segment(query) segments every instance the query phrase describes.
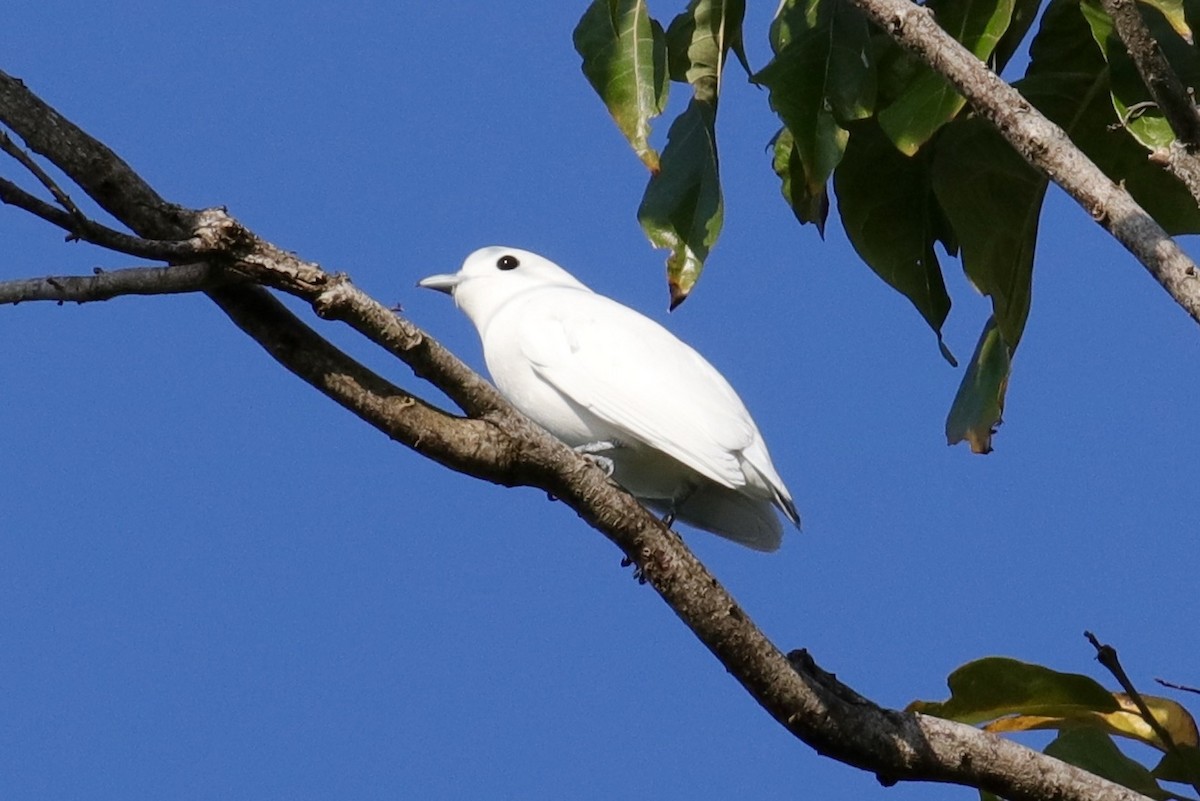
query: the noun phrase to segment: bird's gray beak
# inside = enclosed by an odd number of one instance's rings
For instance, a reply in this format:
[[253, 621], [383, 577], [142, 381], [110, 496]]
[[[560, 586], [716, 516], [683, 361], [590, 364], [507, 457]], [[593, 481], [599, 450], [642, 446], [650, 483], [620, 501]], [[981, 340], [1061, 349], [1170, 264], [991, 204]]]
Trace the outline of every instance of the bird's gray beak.
[[455, 288], [462, 280], [460, 274], [440, 274], [429, 276], [420, 280], [417, 284], [419, 287], [432, 289], [441, 292], [452, 295]]

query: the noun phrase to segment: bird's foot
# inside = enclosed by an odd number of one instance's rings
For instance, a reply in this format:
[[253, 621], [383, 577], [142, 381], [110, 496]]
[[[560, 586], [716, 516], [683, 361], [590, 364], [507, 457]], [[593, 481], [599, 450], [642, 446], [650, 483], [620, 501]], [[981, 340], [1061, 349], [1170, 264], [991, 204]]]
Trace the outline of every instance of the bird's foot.
[[615, 464], [611, 458], [595, 454], [583, 454], [584, 457], [595, 464], [602, 469], [607, 477], [611, 478], [615, 470]]
[[605, 472], [606, 476], [611, 478], [615, 469], [614, 461], [609, 457], [601, 455], [603, 452], [615, 450], [618, 446], [610, 441], [598, 441], [576, 446], [573, 450], [598, 466]]
[[695, 492], [696, 486], [688, 486], [682, 494], [671, 502], [667, 512], [662, 519], [663, 523], [669, 530], [676, 520], [679, 511]]
[[647, 579], [643, 567], [635, 562], [633, 559], [627, 556], [621, 560], [621, 567], [633, 567], [633, 577], [639, 584], [643, 585], [647, 583]]

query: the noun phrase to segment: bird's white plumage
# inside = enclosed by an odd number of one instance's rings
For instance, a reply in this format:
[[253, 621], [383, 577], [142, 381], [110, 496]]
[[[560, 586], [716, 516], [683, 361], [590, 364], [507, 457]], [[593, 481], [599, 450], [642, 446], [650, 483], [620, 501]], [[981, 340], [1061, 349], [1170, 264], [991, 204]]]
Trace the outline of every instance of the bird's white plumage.
[[523, 412], [572, 447], [607, 441], [615, 446], [602, 454], [613, 461], [614, 479], [638, 498], [691, 524], [765, 551], [778, 547], [782, 531], [772, 505], [797, 522], [790, 495], [773, 465], [760, 432], [737, 394], [720, 373], [699, 354], [652, 319], [592, 291], [555, 264], [535, 254], [512, 248], [490, 247], [471, 253], [458, 273], [427, 277], [420, 285], [449, 292], [479, 330], [488, 369], [501, 392]]
[[[747, 483], [737, 455], [752, 443], [756, 429], [734, 394], [721, 392], [725, 380], [705, 362], [697, 359], [654, 322], [605, 297], [581, 290], [564, 288], [545, 291], [523, 303], [514, 317], [521, 349], [538, 377], [612, 427], [619, 439], [636, 439], [673, 457], [711, 479], [733, 489]], [[659, 399], [647, 404], [646, 397]]]

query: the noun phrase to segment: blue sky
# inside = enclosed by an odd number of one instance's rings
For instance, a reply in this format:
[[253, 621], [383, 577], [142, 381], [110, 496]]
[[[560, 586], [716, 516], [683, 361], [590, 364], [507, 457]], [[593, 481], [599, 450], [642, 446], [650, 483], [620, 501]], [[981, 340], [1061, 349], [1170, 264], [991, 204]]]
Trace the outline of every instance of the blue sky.
[[[0, 40], [4, 68], [121, 154], [169, 199], [195, 207], [220, 204], [271, 241], [343, 272], [482, 368], [475, 331], [444, 296], [413, 288], [418, 277], [454, 270], [475, 247], [502, 243], [544, 252], [597, 289], [662, 320], [725, 372], [752, 410], [806, 522], [774, 556], [755, 553], [701, 533], [687, 535], [697, 552], [782, 648], [808, 647], [823, 666], [882, 704], [945, 697], [944, 675], [966, 660], [997, 653], [1103, 678], [1081, 633], [1088, 628], [1118, 647], [1134, 680], [1148, 690], [1154, 676], [1197, 685], [1196, 400], [1200, 386], [1200, 332], [1137, 265], [1059, 192], [1051, 192], [1043, 223], [1032, 310], [993, 455], [945, 447], [941, 426], [958, 381], [919, 315], [858, 262], [835, 221], [826, 240], [796, 225], [780, 199], [765, 147], [776, 129], [764, 97], [731, 68], [718, 122], [727, 225], [694, 297], [669, 316], [661, 263], [634, 220], [646, 175], [579, 71], [570, 35], [584, 3], [476, 3], [320, 5], [307, 3], [81, 4], [45, 1], [10, 8]], [[279, 368], [201, 296], [70, 306], [32, 304], [0, 309], [0, 644], [0, 796], [13, 799], [528, 798], [971, 798], [972, 791], [939, 787], [880, 788], [872, 777], [820, 757], [769, 720], [648, 588], [634, 583], [614, 547], [541, 492], [494, 487], [457, 475], [395, 445]], [[0, 276], [12, 278], [137, 264], [76, 243], [11, 209], [0, 209]], [[946, 260], [953, 298], [946, 343], [965, 360], [988, 309]], [[317, 328], [404, 386], [437, 398], [399, 365], [332, 323]], [[765, 29], [775, 3], [751, 3], [746, 46], [756, 68], [766, 62]], [[651, 11], [667, 20], [678, 8], [657, 2]]]

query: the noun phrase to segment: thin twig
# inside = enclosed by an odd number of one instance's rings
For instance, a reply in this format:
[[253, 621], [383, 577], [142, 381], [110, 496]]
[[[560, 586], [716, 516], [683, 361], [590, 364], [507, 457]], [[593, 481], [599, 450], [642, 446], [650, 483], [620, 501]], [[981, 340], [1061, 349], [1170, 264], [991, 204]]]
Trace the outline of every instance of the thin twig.
[[222, 208], [210, 208], [197, 213], [196, 239], [207, 252], [230, 254], [229, 269], [258, 283], [273, 287], [309, 302], [319, 316], [325, 319], [342, 321], [410, 366], [416, 375], [428, 381], [448, 396], [468, 415], [480, 417], [502, 414], [511, 407], [495, 388], [442, 346], [397, 312], [384, 306], [353, 285], [345, 275], [330, 275], [316, 264], [266, 242], [243, 226]]
[[1198, 205], [1200, 205], [1200, 157], [1190, 151], [1179, 141], [1175, 140], [1163, 148], [1159, 148], [1151, 152], [1148, 158], [1151, 163], [1164, 167], [1168, 171], [1186, 187]]
[[9, 154], [37, 178], [40, 183], [49, 191], [63, 208], [73, 217], [81, 221], [86, 221], [86, 217], [78, 208], [71, 199], [43, 169], [22, 149], [17, 146], [6, 133], [0, 130], [0, 149]]
[[[1093, 801], [1145, 801], [1139, 794], [1020, 745], [963, 724], [884, 709], [855, 695], [829, 688], [821, 673], [788, 661], [682, 541], [634, 499], [607, 480], [602, 471], [508, 407], [480, 420], [427, 416], [426, 405], [387, 386], [377, 390], [321, 338], [301, 323], [259, 286], [221, 288], [210, 293], [227, 314], [286, 367], [397, 440], [454, 469], [499, 483], [529, 485], [551, 492], [617, 545], [676, 613], [774, 719], [821, 753], [876, 773], [889, 783], [916, 780], [948, 781], [981, 787], [1008, 798], [1041, 801], [1047, 797]], [[325, 303], [373, 306], [344, 313], [350, 317], [383, 323], [369, 297], [336, 289], [342, 284], [330, 277], [316, 302], [332, 291], [342, 295]], [[315, 283], [307, 270], [294, 289], [296, 295], [309, 296]], [[274, 283], [287, 286], [294, 267], [283, 264]], [[459, 425], [473, 426], [469, 434], [455, 433]], [[419, 328], [411, 326], [421, 339], [431, 341]], [[378, 330], [372, 339], [389, 339]]]
[[[1169, 732], [1155, 716], [1122, 667], [1116, 649], [1110, 645], [1100, 643], [1097, 637], [1090, 631], [1084, 631], [1085, 636], [1097, 651], [1097, 661], [1111, 673], [1137, 708], [1140, 715], [1154, 732], [1161, 742], [1165, 750], [1175, 755], [1183, 764], [1187, 764], [1177, 744]], [[1200, 794], [1200, 777], [1192, 776], [1190, 783]]]
[[[285, 366], [359, 416], [415, 450], [454, 469], [498, 483], [528, 485], [552, 493], [615, 543], [692, 632], [775, 720], [819, 752], [873, 772], [888, 781], [927, 780], [971, 785], [1015, 801], [1133, 801], [1142, 795], [1016, 743], [959, 723], [894, 711], [847, 699], [788, 661], [681, 540], [594, 465], [528, 421], [509, 405], [499, 405], [484, 419], [462, 419], [440, 412], [353, 362], [309, 328], [261, 286], [229, 284], [208, 293], [232, 320]], [[141, 235], [159, 239], [204, 238], [201, 223], [207, 213], [168, 204], [110, 150], [68, 122], [13, 79], [0, 72], [0, 116], [37, 152], [55, 164], [119, 221]], [[319, 309], [321, 298], [334, 291], [341, 280], [256, 238], [234, 233], [229, 249], [218, 252], [237, 271], [308, 299]], [[412, 325], [411, 348], [398, 347], [415, 369], [451, 382], [454, 371], [439, 363], [446, 351], [421, 346], [428, 336]], [[324, 311], [369, 329], [385, 325], [382, 317], [354, 292], [327, 299]], [[391, 335], [374, 329], [374, 341], [387, 341]]]
[[1175, 744], [1170, 734], [1155, 717], [1131, 681], [1121, 665], [1115, 648], [1107, 644], [1102, 644], [1092, 632], [1084, 631], [1085, 636], [1097, 651], [1096, 660], [1111, 673], [1138, 709], [1138, 711], [1168, 750], [1175, 750]]
[[1116, 33], [1125, 46], [1148, 90], [1178, 139], [1192, 154], [1200, 147], [1200, 116], [1186, 87], [1168, 61], [1146, 25], [1134, 0], [1101, 0], [1104, 9], [1113, 21]]
[[1159, 678], [1153, 679], [1160, 685], [1168, 688], [1196, 694], [1200, 694], [1200, 688], [1175, 683]]
[[0, 282], [0, 304], [15, 304], [33, 301], [53, 301], [61, 305], [65, 302], [82, 303], [108, 300], [121, 295], [145, 295], [174, 294], [205, 291], [235, 279], [222, 269], [206, 263], [196, 263], [161, 267], [138, 267], [104, 271], [98, 269], [92, 276], [53, 276]]
[[86, 218], [77, 218], [65, 211], [32, 195], [6, 179], [0, 178], [0, 202], [18, 207], [68, 232], [70, 240], [80, 240], [132, 256], [174, 262], [190, 261], [203, 256], [205, 252], [198, 242], [192, 240], [170, 241], [147, 239], [118, 231]]
[[[107, 212], [136, 233], [150, 239], [174, 241], [187, 238], [194, 226], [192, 210], [167, 202], [138, 174], [109, 148], [57, 112], [37, 96], [21, 81], [0, 70], [0, 121], [20, 137], [33, 152], [43, 156], [70, 178]], [[176, 261], [188, 261], [193, 255]]]

